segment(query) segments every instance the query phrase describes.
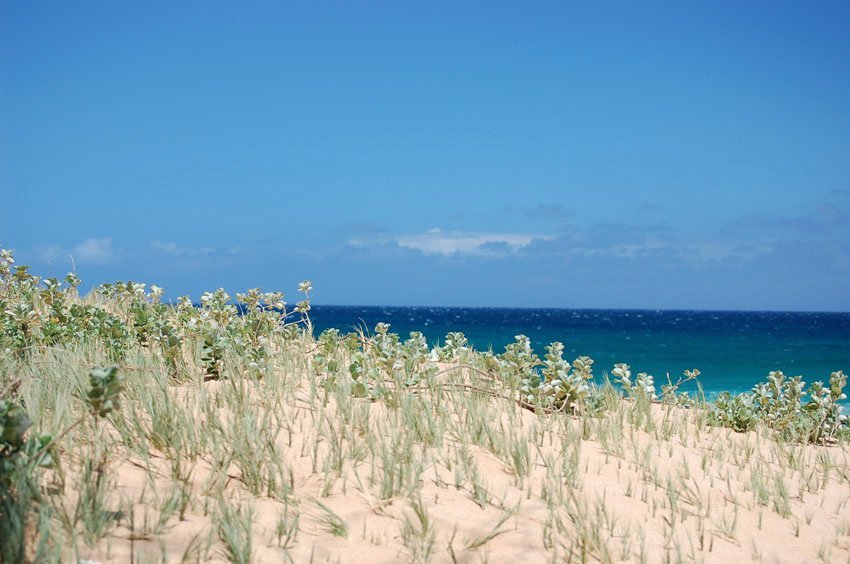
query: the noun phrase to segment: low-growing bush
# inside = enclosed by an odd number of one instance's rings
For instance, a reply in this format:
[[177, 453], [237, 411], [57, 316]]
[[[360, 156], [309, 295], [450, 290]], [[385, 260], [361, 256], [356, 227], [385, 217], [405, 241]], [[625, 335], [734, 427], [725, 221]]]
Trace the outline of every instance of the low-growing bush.
[[[717, 425], [731, 428], [737, 431], [750, 431], [760, 424], [775, 431], [788, 440], [811, 442], [821, 442], [832, 438], [846, 426], [846, 416], [842, 415], [840, 401], [847, 398], [843, 392], [847, 379], [842, 370], [831, 374], [828, 387], [818, 380], [806, 388], [801, 376], [787, 377], [782, 371], [771, 371], [765, 382], [758, 383], [750, 391], [735, 395], [725, 392], [719, 393], [710, 410], [710, 421]], [[808, 394], [809, 400], [803, 400]]]
[[572, 365], [563, 359], [564, 344], [555, 342], [546, 347], [547, 353], [543, 362], [543, 367], [539, 374], [532, 369], [522, 381], [521, 390], [527, 402], [534, 403], [551, 410], [578, 413], [585, 409], [592, 390], [591, 385], [593, 360], [585, 355], [573, 361]]

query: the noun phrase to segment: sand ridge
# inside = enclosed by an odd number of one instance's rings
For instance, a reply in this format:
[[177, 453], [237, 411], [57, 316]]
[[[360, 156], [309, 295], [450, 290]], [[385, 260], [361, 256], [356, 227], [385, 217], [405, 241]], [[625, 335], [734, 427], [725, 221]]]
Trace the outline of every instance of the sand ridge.
[[[80, 557], [98, 561], [238, 561], [223, 540], [223, 515], [243, 517], [242, 540], [251, 539], [250, 562], [388, 562], [707, 561], [751, 560], [769, 562], [847, 561], [850, 556], [850, 470], [846, 447], [787, 444], [774, 441], [766, 430], [744, 434], [707, 426], [699, 410], [621, 400], [600, 418], [535, 413], [505, 399], [441, 384], [489, 385], [473, 370], [448, 371], [422, 391], [401, 393], [397, 405], [350, 396], [345, 389], [328, 392], [322, 375], [305, 366], [283, 366], [270, 377], [259, 381], [220, 381], [164, 387], [170, 408], [139, 386], [127, 406], [148, 404], [136, 413], [150, 430], [160, 426], [167, 413], [186, 438], [178, 440], [161, 429], [168, 448], [119, 444], [122, 431], [103, 431], [114, 439], [104, 469], [110, 483], [106, 504], [121, 514], [107, 535], [93, 546], [80, 548]], [[179, 441], [200, 451], [174, 467]], [[205, 433], [220, 446], [190, 446]], [[252, 468], [243, 447], [265, 461]], [[70, 462], [65, 482], [75, 484], [74, 468]], [[274, 437], [274, 444], [252, 444], [253, 439]], [[135, 408], [127, 407], [122, 417], [132, 421]], [[75, 491], [71, 486], [66, 503], [74, 504]]]

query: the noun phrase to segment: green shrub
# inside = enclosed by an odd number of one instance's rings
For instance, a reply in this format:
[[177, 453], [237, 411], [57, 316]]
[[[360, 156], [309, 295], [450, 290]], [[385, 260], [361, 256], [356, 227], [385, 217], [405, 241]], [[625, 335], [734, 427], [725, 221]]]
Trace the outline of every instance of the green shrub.
[[571, 365], [562, 358], [564, 346], [561, 342], [554, 342], [547, 347], [542, 369], [539, 374], [532, 368], [522, 380], [520, 390], [525, 401], [552, 410], [577, 413], [585, 410], [592, 391], [591, 385], [593, 360], [585, 356], [577, 358]]
[[[846, 397], [843, 390], [846, 385], [846, 377], [841, 370], [831, 374], [828, 389], [819, 380], [806, 388], [801, 376], [788, 377], [780, 371], [772, 371], [765, 382], [757, 383], [751, 391], [736, 395], [726, 392], [719, 394], [711, 408], [709, 420], [714, 424], [740, 431], [749, 431], [761, 423], [787, 440], [807, 442], [822, 442], [833, 437], [846, 426], [847, 419], [841, 412], [843, 407], [838, 403]], [[804, 402], [806, 394], [810, 398]]]

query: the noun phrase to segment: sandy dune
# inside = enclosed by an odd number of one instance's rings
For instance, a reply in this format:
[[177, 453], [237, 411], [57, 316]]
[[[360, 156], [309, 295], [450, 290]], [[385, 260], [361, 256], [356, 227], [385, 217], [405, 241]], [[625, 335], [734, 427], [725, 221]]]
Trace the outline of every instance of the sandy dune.
[[[324, 379], [303, 367], [289, 366], [256, 383], [219, 381], [167, 388], [171, 407], [144, 392], [139, 374], [131, 375], [127, 403], [114, 428], [99, 430], [114, 441], [104, 452], [103, 476], [108, 485], [105, 506], [115, 509], [118, 520], [94, 547], [81, 546], [78, 557], [98, 561], [238, 561], [227, 549], [221, 515], [243, 513], [245, 526], [234, 537], [250, 545], [250, 562], [417, 562], [682, 561], [846, 562], [850, 557], [850, 470], [846, 445], [820, 446], [777, 443], [766, 433], [741, 434], [707, 426], [700, 411], [620, 400], [600, 419], [535, 414], [503, 398], [459, 388], [459, 382], [491, 389], [475, 372], [460, 369], [447, 372], [427, 386], [398, 395], [398, 407], [350, 396], [344, 388], [326, 392]], [[147, 436], [136, 445], [120, 444], [121, 426], [138, 415], [145, 429], [124, 435]], [[74, 462], [68, 461], [67, 504], [76, 503]], [[155, 427], [169, 448], [151, 446]], [[72, 447], [67, 454], [80, 460]]]

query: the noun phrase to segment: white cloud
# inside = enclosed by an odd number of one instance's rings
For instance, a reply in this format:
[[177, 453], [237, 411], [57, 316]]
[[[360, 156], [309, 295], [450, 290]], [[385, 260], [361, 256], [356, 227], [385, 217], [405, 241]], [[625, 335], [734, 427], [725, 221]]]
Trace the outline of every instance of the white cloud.
[[435, 228], [425, 232], [396, 235], [385, 234], [348, 240], [348, 246], [364, 248], [392, 247], [417, 251], [430, 256], [487, 258], [508, 257], [576, 259], [581, 261], [589, 259], [650, 262], [666, 268], [686, 267], [691, 268], [738, 267], [776, 252], [776, 242], [769, 240], [754, 242], [730, 241], [728, 237], [717, 237], [706, 240], [682, 240], [664, 224], [637, 225], [625, 224], [600, 224], [585, 230], [556, 236], [527, 233], [453, 231]]
[[115, 255], [112, 246], [112, 238], [106, 238], [90, 238], [78, 244], [72, 248], [71, 253], [74, 258], [82, 262], [102, 263], [107, 262]]
[[446, 231], [436, 228], [423, 233], [400, 235], [371, 241], [357, 240], [349, 240], [349, 244], [353, 246], [362, 247], [375, 242], [380, 243], [393, 242], [401, 247], [419, 251], [427, 255], [440, 255], [444, 256], [465, 255], [488, 256], [486, 255], [503, 254], [497, 249], [501, 248], [509, 252], [515, 252], [529, 245], [536, 239], [550, 239], [551, 237], [527, 233], [507, 233]]

